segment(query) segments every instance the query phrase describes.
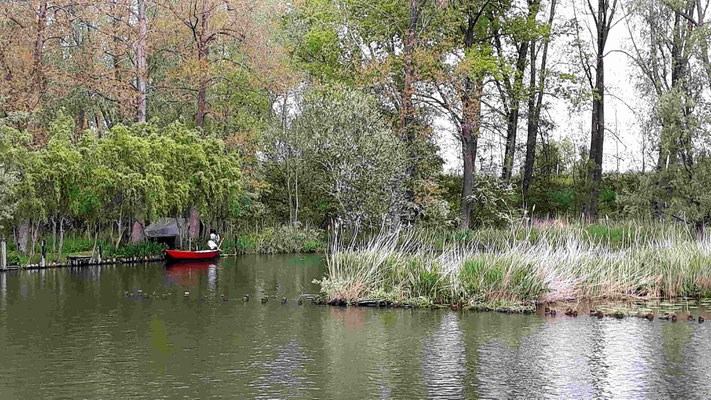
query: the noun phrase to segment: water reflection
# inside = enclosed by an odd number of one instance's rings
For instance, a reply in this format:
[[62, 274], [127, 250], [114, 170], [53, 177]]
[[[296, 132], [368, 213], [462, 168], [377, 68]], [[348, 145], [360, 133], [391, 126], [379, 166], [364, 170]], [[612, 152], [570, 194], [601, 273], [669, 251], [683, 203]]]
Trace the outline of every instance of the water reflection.
[[4, 272], [0, 272], [0, 307], [4, 308], [6, 306], [7, 288], [7, 274]]
[[329, 311], [331, 318], [342, 322], [347, 329], [359, 329], [363, 330], [366, 329], [365, 318], [367, 313], [367, 309], [350, 307], [351, 308], [331, 308]]
[[439, 329], [430, 336], [425, 338], [424, 345], [422, 368], [424, 384], [427, 388], [428, 398], [456, 399], [463, 398], [463, 380], [467, 373], [465, 366], [466, 359], [465, 354], [465, 349], [457, 317], [454, 313], [449, 313], [442, 318]]
[[299, 346], [296, 340], [292, 340], [285, 345], [267, 345], [260, 351], [266, 354], [265, 360], [252, 362], [251, 367], [262, 370], [250, 385], [257, 390], [257, 398], [281, 398], [302, 396], [307, 386], [313, 383], [304, 374], [304, 364], [313, 360], [302, 353], [304, 349]]
[[[324, 274], [320, 258], [272, 257], [244, 257], [212, 263], [175, 265], [167, 268], [154, 264], [124, 265], [0, 273], [0, 358], [6, 367], [0, 398], [178, 398], [238, 397], [243, 398], [514, 398], [571, 398], [580, 399], [653, 398], [705, 398], [711, 391], [711, 324], [635, 319], [557, 318], [489, 313], [367, 308], [337, 308], [295, 303], [300, 294], [319, 291], [312, 281]], [[130, 299], [124, 292], [136, 293], [139, 288], [152, 296]], [[250, 294], [251, 301], [241, 300], [244, 294]], [[262, 304], [260, 294], [270, 299]]]
[[197, 262], [173, 264], [166, 266], [165, 271], [165, 275], [168, 279], [169, 284], [176, 284], [185, 287], [197, 287], [200, 283], [200, 279], [203, 275], [208, 277], [208, 287], [214, 291], [216, 286], [217, 278], [216, 265], [209, 261], [207, 262]]

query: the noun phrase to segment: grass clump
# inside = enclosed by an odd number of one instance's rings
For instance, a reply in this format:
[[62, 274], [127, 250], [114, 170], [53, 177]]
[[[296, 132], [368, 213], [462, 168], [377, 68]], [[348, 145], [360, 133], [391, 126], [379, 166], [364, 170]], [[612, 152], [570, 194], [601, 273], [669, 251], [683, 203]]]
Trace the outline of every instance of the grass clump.
[[512, 302], [519, 305], [542, 302], [587, 299], [622, 299], [693, 297], [707, 295], [711, 292], [711, 239], [699, 240], [682, 226], [656, 223], [645, 225], [627, 223], [614, 226], [573, 224], [567, 226], [519, 227], [506, 230], [492, 228], [459, 235], [412, 231], [381, 234], [359, 244], [338, 245], [327, 257], [327, 274], [320, 282], [324, 296], [353, 302], [392, 292], [403, 301], [413, 298], [426, 298], [428, 303], [464, 303], [488, 308], [496, 302]]

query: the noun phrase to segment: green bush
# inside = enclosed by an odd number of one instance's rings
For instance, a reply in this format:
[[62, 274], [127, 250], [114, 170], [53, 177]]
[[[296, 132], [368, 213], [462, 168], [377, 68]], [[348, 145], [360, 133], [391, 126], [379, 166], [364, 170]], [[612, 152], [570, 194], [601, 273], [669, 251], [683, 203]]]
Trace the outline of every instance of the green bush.
[[165, 244], [152, 242], [142, 242], [140, 243], [133, 243], [117, 248], [109, 247], [104, 250], [105, 257], [112, 258], [117, 258], [148, 257], [158, 255], [168, 247]]
[[303, 253], [308, 253], [325, 251], [327, 243], [325, 231], [308, 226], [299, 226], [295, 227], [287, 225], [277, 227], [269, 227], [258, 233], [251, 233], [239, 235], [234, 239], [226, 240], [223, 244], [223, 248], [227, 253], [244, 254]]
[[18, 254], [13, 252], [9, 252], [7, 256], [7, 265], [16, 265], [20, 264], [20, 258]]

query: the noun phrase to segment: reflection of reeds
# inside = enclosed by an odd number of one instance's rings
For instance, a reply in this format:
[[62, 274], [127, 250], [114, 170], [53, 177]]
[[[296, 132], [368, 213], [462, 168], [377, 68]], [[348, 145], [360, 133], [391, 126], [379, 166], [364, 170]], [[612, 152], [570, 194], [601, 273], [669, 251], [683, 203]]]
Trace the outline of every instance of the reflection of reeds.
[[588, 298], [620, 299], [708, 295], [711, 291], [711, 240], [696, 240], [691, 232], [680, 225], [652, 223], [611, 226], [601, 225], [588, 226], [572, 223], [565, 228], [558, 225], [518, 227], [505, 230], [492, 228], [462, 233], [444, 233], [412, 231], [382, 233], [362, 243], [336, 243], [327, 258], [327, 276], [320, 282], [325, 296], [353, 301], [359, 298], [378, 297], [400, 302], [474, 302], [503, 300], [540, 302]]

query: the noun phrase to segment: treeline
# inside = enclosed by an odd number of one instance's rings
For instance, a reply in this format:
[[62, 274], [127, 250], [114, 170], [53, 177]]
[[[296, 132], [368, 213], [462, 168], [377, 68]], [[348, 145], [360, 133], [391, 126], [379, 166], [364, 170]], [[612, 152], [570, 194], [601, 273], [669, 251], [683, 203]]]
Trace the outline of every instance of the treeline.
[[90, 238], [97, 239], [99, 233], [113, 232], [113, 246], [117, 247], [132, 228], [141, 240], [144, 223], [159, 217], [182, 217], [192, 212], [201, 212], [204, 223], [217, 224], [238, 211], [240, 195], [244, 193], [240, 156], [236, 150], [225, 145], [224, 141], [211, 135], [204, 135], [177, 122], [162, 128], [146, 123], [135, 124], [130, 127], [118, 125], [105, 132], [86, 130], [76, 135], [73, 119], [60, 113], [50, 124], [48, 144], [36, 149], [29, 147], [30, 136], [25, 132], [0, 124], [0, 153], [3, 157], [3, 176], [7, 185], [2, 194], [1, 223], [6, 227], [15, 226], [19, 249], [24, 252], [28, 249], [28, 240], [36, 241], [39, 227], [51, 227], [54, 245], [58, 236], [60, 256], [63, 246], [63, 236], [66, 227], [86, 229]]
[[[449, 1], [429, 0], [363, 2], [359, 0], [188, 0], [39, 1], [0, 2], [0, 216], [3, 232], [37, 232], [37, 225], [61, 233], [66, 221], [94, 233], [98, 226], [113, 230], [114, 242], [120, 244], [135, 222], [199, 213], [209, 223], [251, 226], [306, 223], [326, 228], [330, 223], [368, 229], [420, 224], [464, 229], [528, 215], [582, 215], [593, 220], [603, 215], [651, 216], [689, 222], [702, 229], [711, 219], [711, 202], [708, 198], [711, 73], [707, 16], [709, 0], [619, 2], [606, 0], [567, 4], [556, 0]], [[601, 169], [611, 127], [605, 121], [605, 73], [606, 42], [624, 25], [632, 41], [626, 54], [638, 68], [632, 77], [639, 100], [640, 131], [641, 151], [641, 174], [604, 176]], [[576, 138], [554, 139], [553, 100], [590, 115], [582, 147]], [[443, 175], [436, 134], [445, 118], [462, 148], [462, 175]]]

